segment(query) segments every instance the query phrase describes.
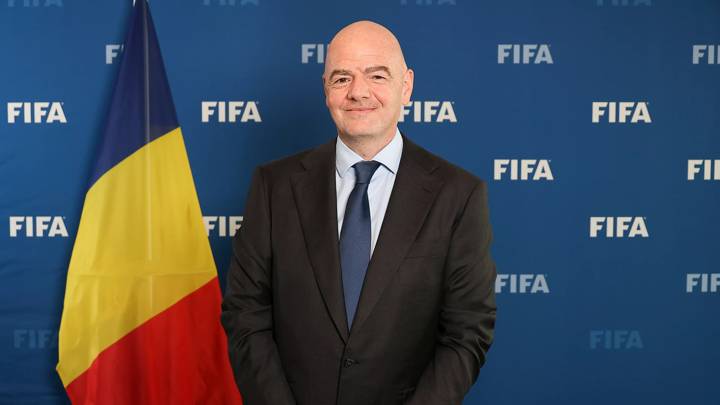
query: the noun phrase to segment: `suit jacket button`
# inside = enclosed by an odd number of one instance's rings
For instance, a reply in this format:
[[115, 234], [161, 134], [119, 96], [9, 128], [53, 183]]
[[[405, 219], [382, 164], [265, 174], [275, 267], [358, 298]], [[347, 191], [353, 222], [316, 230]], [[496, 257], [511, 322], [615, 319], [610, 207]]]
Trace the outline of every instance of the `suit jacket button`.
[[356, 364], [358, 362], [351, 358], [346, 358], [343, 364], [344, 368], [348, 368]]

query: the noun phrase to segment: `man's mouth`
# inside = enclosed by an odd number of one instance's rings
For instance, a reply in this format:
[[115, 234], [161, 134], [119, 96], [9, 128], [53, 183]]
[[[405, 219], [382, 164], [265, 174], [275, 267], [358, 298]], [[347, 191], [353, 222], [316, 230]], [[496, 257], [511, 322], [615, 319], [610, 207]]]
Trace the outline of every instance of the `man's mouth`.
[[358, 112], [358, 113], [374, 111], [377, 108], [375, 107], [353, 107], [351, 108], [346, 108], [345, 111], [352, 112]]

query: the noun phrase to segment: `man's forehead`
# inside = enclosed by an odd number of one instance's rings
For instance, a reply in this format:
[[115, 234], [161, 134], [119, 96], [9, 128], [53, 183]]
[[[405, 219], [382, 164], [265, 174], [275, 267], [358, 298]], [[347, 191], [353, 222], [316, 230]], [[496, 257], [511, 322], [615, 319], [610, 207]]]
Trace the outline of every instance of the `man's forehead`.
[[392, 70], [403, 71], [404, 63], [400, 44], [390, 31], [380, 25], [370, 22], [362, 21], [350, 25], [339, 32], [329, 44], [325, 60], [325, 73], [336, 69], [355, 70], [362, 71], [371, 66], [385, 66]]
[[329, 58], [336, 58], [340, 59], [349, 58], [377, 57], [391, 58], [401, 53], [399, 47], [392, 46], [392, 44], [372, 41], [365, 39], [354, 41], [340, 41], [330, 43], [327, 52]]
[[391, 67], [389, 66], [395, 62], [390, 56], [374, 53], [365, 53], [367, 54], [351, 55], [347, 55], [336, 57], [326, 59], [326, 63], [330, 65], [334, 68], [355, 69], [363, 70], [371, 66], [381, 65]]
[[401, 61], [398, 55], [387, 53], [382, 53], [375, 51], [334, 54], [329, 54], [325, 61], [325, 71], [329, 73], [330, 71], [337, 70], [359, 71], [362, 72], [375, 67], [385, 67], [388, 71], [395, 72], [401, 70]]

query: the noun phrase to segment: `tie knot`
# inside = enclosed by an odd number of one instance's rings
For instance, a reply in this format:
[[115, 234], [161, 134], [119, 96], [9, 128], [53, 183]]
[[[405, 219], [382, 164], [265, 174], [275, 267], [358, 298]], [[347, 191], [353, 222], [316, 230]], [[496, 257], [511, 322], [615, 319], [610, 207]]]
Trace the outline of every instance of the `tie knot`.
[[380, 163], [376, 161], [360, 161], [353, 165], [355, 170], [356, 178], [356, 184], [364, 184], [369, 182], [373, 175], [380, 165]]

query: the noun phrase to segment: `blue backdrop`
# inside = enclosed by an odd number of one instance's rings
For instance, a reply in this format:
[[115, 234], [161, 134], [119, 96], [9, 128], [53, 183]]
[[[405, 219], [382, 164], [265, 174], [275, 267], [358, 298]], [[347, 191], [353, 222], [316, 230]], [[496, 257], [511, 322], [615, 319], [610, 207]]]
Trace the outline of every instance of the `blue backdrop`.
[[[720, 404], [717, 385], [720, 374], [720, 236], [720, 1], [555, 0], [332, 0], [151, 0], [151, 6], [211, 243], [223, 285], [228, 265], [231, 235], [240, 224], [251, 173], [255, 165], [317, 145], [336, 135], [324, 102], [321, 81], [325, 45], [339, 28], [357, 19], [372, 19], [394, 30], [416, 75], [414, 98], [400, 127], [411, 139], [487, 180], [495, 239], [492, 248], [498, 271], [498, 314], [495, 344], [465, 404]], [[0, 322], [0, 403], [64, 403], [66, 398], [54, 369], [66, 271], [87, 183], [107, 109], [132, 1], [0, 0]]]

